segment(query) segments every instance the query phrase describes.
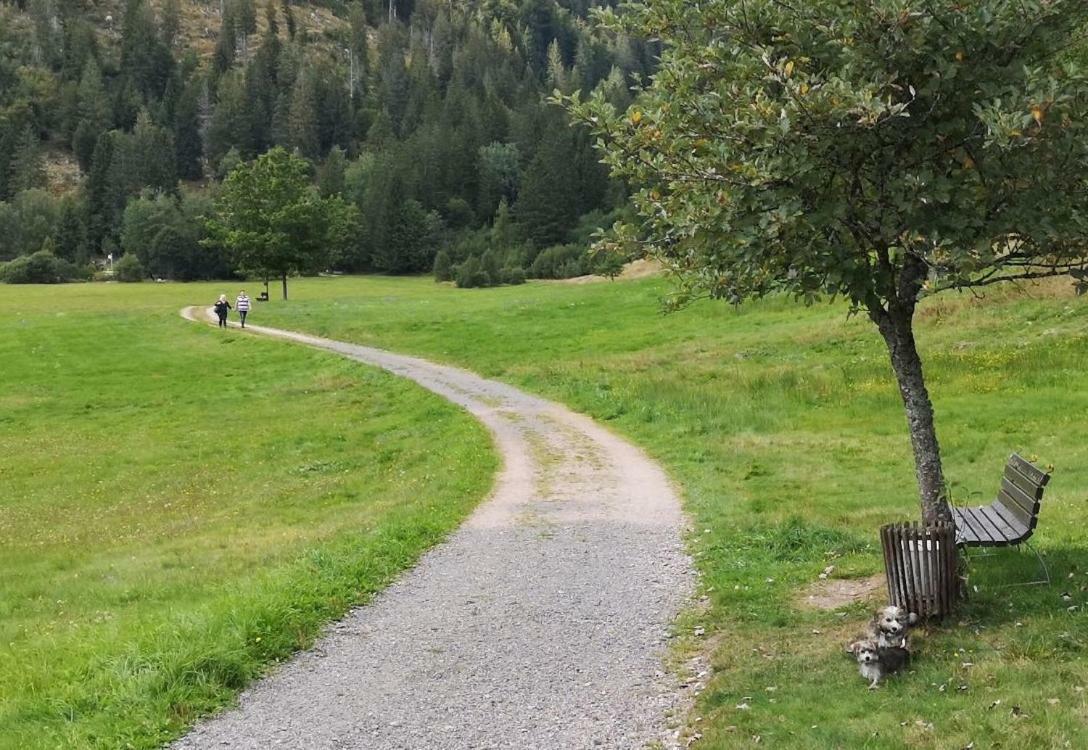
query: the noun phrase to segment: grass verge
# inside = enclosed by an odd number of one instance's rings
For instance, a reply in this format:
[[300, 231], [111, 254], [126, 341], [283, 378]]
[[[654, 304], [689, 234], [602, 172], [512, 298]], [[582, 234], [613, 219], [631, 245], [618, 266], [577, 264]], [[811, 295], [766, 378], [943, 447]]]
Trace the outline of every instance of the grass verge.
[[489, 488], [496, 464], [485, 430], [465, 414], [412, 384], [330, 354], [188, 323], [176, 315], [182, 305], [214, 298], [220, 288], [201, 285], [75, 285], [60, 287], [5, 287], [0, 298], [0, 707], [0, 747], [154, 747], [175, 736], [200, 715], [229, 703], [240, 688], [272, 664], [310, 643], [323, 624], [371, 596], [458, 523]]
[[841, 304], [804, 309], [782, 299], [734, 308], [707, 303], [668, 317], [658, 313], [663, 280], [576, 286], [544, 283], [489, 290], [458, 290], [423, 279], [338, 278], [300, 281], [292, 286], [293, 301], [257, 307], [255, 321], [418, 354], [468, 367], [558, 400], [614, 426], [661, 460], [682, 487], [695, 528], [690, 547], [702, 573], [707, 606], [696, 622], [716, 672], [697, 704], [692, 726], [706, 748], [773, 747], [923, 748], [1088, 747], [1085, 605], [1088, 601], [1088, 534], [1084, 531], [1088, 476], [1088, 304], [1057, 285], [993, 293], [982, 300], [949, 296], [923, 305], [918, 333], [952, 490], [958, 502], [989, 502], [1008, 453], [1015, 450], [1056, 467], [1035, 541], [1046, 556], [1056, 583], [1050, 587], [1002, 587], [1035, 576], [1034, 558], [1011, 551], [971, 564], [973, 593], [960, 618], [921, 636], [921, 655], [911, 672], [870, 693], [841, 647], [864, 623], [867, 605], [849, 605], [833, 611], [806, 610], [796, 602], [827, 566], [833, 578], [859, 578], [880, 572], [879, 524], [918, 517], [906, 422], [882, 344], [868, 321], [848, 318]]

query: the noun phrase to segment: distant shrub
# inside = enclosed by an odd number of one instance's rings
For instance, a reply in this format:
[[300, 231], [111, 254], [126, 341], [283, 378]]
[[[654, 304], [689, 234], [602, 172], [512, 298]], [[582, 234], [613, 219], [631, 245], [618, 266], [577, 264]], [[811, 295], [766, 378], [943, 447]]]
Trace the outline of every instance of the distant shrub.
[[461, 288], [475, 288], [492, 286], [494, 282], [491, 276], [483, 269], [479, 257], [472, 256], [456, 267], [455, 274], [456, 285]]
[[508, 266], [500, 270], [500, 280], [502, 284], [513, 285], [517, 285], [525, 283], [526, 279], [526, 274], [525, 270], [519, 267], [515, 267]]
[[567, 244], [548, 247], [537, 255], [531, 266], [529, 275], [534, 278], [555, 279], [564, 279], [584, 275], [592, 272], [589, 255], [585, 247], [577, 244]]
[[146, 272], [140, 261], [135, 254], [130, 253], [123, 256], [113, 264], [114, 277], [119, 281], [124, 282], [139, 282], [146, 278]]
[[0, 281], [11, 284], [52, 284], [88, 279], [87, 269], [81, 268], [66, 260], [58, 258], [46, 250], [42, 250], [27, 256], [22, 256], [0, 266]]
[[433, 272], [436, 282], [444, 282], [453, 280], [454, 269], [449, 254], [446, 250], [441, 250], [436, 255], [433, 268]]

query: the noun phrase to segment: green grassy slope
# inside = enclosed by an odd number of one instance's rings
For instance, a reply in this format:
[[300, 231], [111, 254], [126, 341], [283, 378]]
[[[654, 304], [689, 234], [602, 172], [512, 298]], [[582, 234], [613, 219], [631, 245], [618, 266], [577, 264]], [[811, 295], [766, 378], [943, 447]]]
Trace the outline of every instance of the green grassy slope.
[[322, 624], [378, 589], [460, 521], [489, 488], [496, 464], [485, 431], [465, 414], [407, 382], [332, 355], [188, 323], [176, 315], [181, 305], [214, 299], [218, 286], [140, 285], [78, 285], [52, 288], [4, 287], [0, 307], [0, 747], [153, 747], [177, 733], [199, 714], [223, 704], [268, 664], [309, 643]]
[[578, 286], [541, 284], [491, 290], [457, 290], [422, 279], [341, 279], [306, 280], [292, 286], [293, 301], [257, 307], [255, 321], [426, 355], [524, 386], [606, 421], [659, 457], [683, 489], [695, 525], [691, 543], [708, 595], [708, 610], [698, 616], [717, 675], [697, 703], [704, 748], [742, 747], [759, 742], [771, 747], [1088, 747], [1085, 592], [1088, 581], [1088, 304], [1057, 285], [989, 295], [984, 301], [954, 296], [926, 303], [920, 315], [919, 334], [952, 489], [958, 502], [989, 502], [1008, 452], [1015, 450], [1056, 467], [1035, 541], [1047, 556], [1056, 582], [1052, 587], [997, 587], [1036, 575], [1034, 558], [1012, 552], [973, 564], [971, 582], [977, 589], [958, 620], [925, 635], [914, 671], [870, 694], [841, 648], [861, 628], [867, 613], [858, 605], [831, 612], [809, 612], [794, 603], [828, 564], [837, 579], [880, 572], [879, 524], [918, 517], [906, 423], [881, 341], [865, 319], [848, 319], [841, 304], [805, 309], [780, 299], [735, 309], [707, 303], [668, 317], [658, 313], [663, 280]]

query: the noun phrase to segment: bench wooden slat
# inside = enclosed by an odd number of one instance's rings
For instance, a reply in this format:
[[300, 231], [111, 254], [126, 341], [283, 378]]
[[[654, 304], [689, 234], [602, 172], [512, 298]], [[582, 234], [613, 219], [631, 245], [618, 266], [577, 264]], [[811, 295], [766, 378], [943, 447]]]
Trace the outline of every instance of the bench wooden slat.
[[991, 507], [994, 512], [1003, 519], [1012, 530], [1014, 536], [1019, 539], [1023, 539], [1031, 535], [1031, 528], [1022, 521], [1021, 518], [1011, 511], [999, 500], [993, 503]]
[[1019, 454], [1013, 453], [1010, 457], [1007, 465], [1013, 467], [1026, 477], [1041, 486], [1045, 487], [1049, 481], [1050, 475], [1024, 459]]
[[997, 497], [1011, 510], [1018, 511], [1029, 526], [1031, 519], [1036, 516], [1040, 508], [1040, 502], [1029, 496], [1006, 480], [1002, 480], [1001, 487]]
[[976, 545], [983, 544], [990, 544], [992, 540], [983, 527], [974, 516], [972, 509], [958, 508], [954, 510], [954, 520], [961, 533], [960, 534], [962, 540], [967, 543]]
[[984, 517], [987, 521], [995, 530], [998, 540], [994, 546], [1002, 546], [1014, 543], [1021, 535], [1019, 529], [1008, 524], [1005, 520], [996, 510], [993, 505], [989, 506], [978, 508], [978, 514]]
[[994, 544], [1001, 544], [1007, 540], [1007, 535], [1003, 533], [999, 527], [993, 522], [986, 512], [987, 507], [980, 507], [972, 509], [973, 519], [981, 525], [985, 529], [986, 533]]
[[1036, 526], [1044, 488], [1049, 480], [1049, 474], [1032, 465], [1017, 454], [1013, 454], [1005, 467], [997, 497], [991, 505], [966, 508], [953, 508], [953, 518], [958, 530], [958, 544], [969, 546], [1003, 546], [1021, 543], [1031, 536]]
[[1026, 494], [1036, 499], [1041, 499], [1045, 486], [1028, 477], [1010, 465], [1006, 467], [1003, 475], [1003, 479], [1018, 487]]

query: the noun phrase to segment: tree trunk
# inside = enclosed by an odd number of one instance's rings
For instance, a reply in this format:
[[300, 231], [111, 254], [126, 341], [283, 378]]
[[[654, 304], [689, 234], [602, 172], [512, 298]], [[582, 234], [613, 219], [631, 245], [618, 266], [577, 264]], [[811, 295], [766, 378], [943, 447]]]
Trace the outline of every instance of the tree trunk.
[[283, 300], [288, 300], [288, 289], [287, 274], [285, 271], [282, 276], [282, 294]]
[[922, 364], [917, 350], [913, 332], [913, 309], [889, 311], [879, 308], [870, 312], [870, 316], [876, 324], [888, 347], [891, 362], [905, 408], [914, 456], [923, 522], [927, 525], [951, 519], [938, 442], [935, 429], [932, 403], [925, 385]]

